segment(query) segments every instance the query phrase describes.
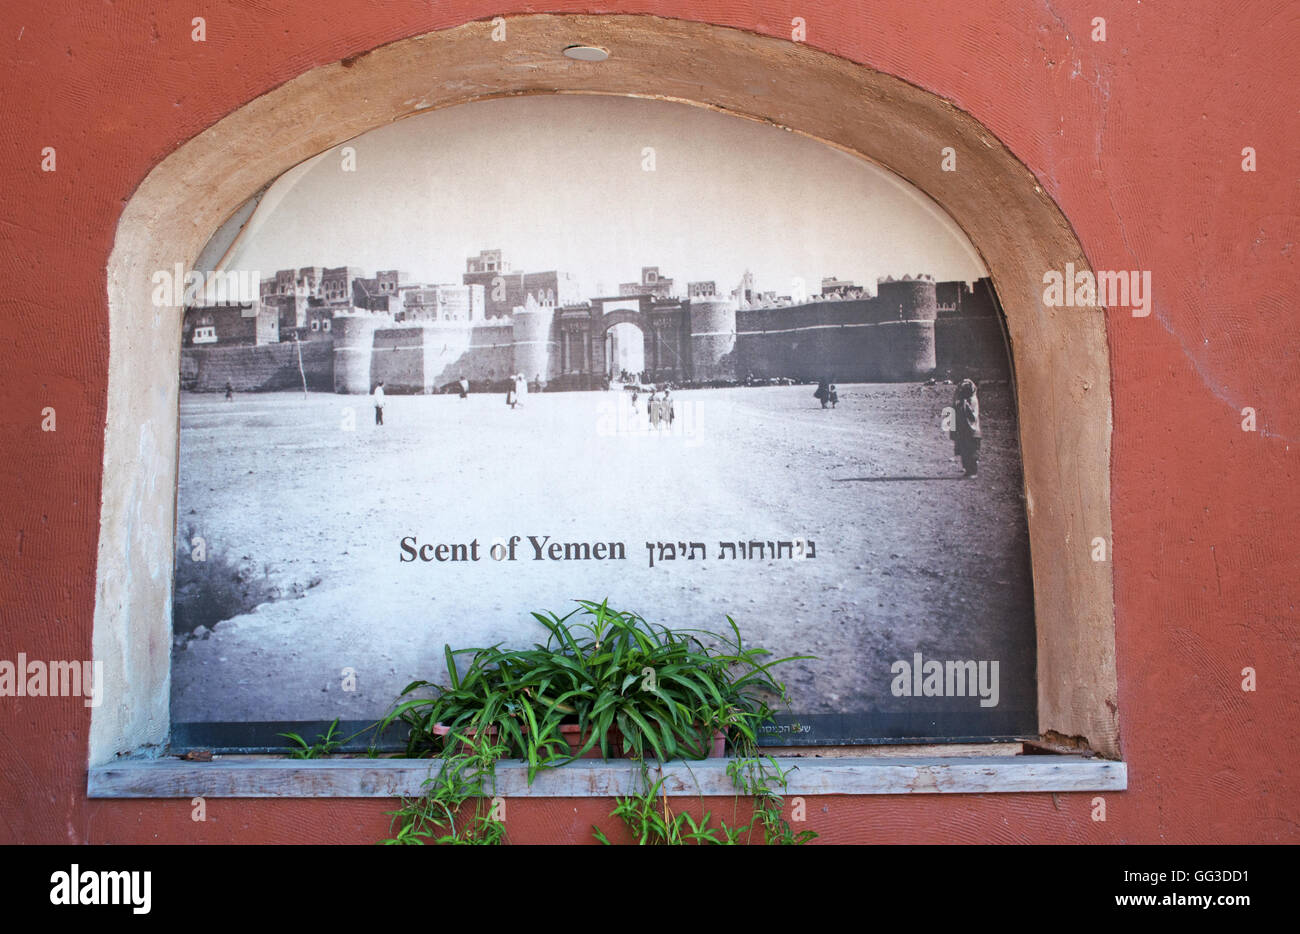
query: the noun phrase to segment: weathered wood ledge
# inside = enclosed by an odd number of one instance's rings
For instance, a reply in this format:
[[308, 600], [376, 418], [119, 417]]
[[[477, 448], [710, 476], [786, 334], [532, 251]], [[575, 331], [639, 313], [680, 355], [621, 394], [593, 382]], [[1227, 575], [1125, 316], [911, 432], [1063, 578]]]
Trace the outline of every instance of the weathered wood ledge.
[[[365, 758], [298, 760], [275, 757], [230, 756], [203, 763], [175, 759], [124, 759], [88, 770], [88, 795], [93, 798], [288, 797], [393, 797], [418, 795], [435, 760]], [[1036, 755], [945, 758], [880, 757], [779, 759], [789, 774], [785, 795], [851, 795], [938, 793], [963, 794], [1046, 792], [1118, 791], [1127, 788], [1127, 767], [1123, 762], [1077, 756], [1040, 756]], [[636, 790], [639, 772], [630, 761], [579, 760], [538, 774], [530, 787], [524, 762], [506, 759], [497, 765], [495, 794], [508, 797], [614, 797]], [[737, 792], [727, 772], [729, 758], [652, 765], [651, 777], [666, 776], [664, 791], [671, 796], [732, 796]]]

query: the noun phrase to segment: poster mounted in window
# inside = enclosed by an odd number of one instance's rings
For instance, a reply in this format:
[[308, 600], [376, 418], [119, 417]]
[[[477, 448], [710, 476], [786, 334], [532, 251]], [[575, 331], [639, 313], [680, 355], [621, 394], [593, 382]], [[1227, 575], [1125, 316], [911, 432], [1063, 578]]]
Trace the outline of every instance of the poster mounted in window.
[[531, 611], [569, 612], [577, 598], [602, 599], [654, 622], [722, 631], [731, 616], [749, 641], [781, 655], [817, 656], [784, 667], [791, 708], [772, 725], [767, 742], [798, 745], [1014, 738], [1037, 733], [1033, 602], [1012, 375], [996, 294], [975, 249], [939, 208], [896, 176], [844, 153], [776, 128], [674, 103], [569, 95], [490, 101], [411, 118], [353, 140], [351, 167], [327, 151], [277, 181], [226, 258], [226, 268], [259, 271], [260, 297], [242, 325], [222, 328], [222, 309], [195, 304], [185, 315], [215, 321], [214, 338], [183, 347], [172, 714], [177, 723], [377, 719], [409, 681], [444, 679], [443, 648], [542, 641]]

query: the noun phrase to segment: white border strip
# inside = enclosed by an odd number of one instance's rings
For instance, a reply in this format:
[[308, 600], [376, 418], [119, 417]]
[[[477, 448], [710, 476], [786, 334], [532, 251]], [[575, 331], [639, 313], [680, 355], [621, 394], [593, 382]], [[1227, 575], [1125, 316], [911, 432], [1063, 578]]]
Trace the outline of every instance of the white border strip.
[[772, 334], [782, 334], [818, 330], [839, 330], [853, 328], [876, 327], [893, 325], [914, 324], [935, 324], [935, 319], [924, 318], [916, 319], [890, 320], [875, 322], [863, 322], [836, 324], [828, 324], [808, 325], [782, 329], [754, 330], [739, 330], [735, 333], [739, 336], [758, 336]]

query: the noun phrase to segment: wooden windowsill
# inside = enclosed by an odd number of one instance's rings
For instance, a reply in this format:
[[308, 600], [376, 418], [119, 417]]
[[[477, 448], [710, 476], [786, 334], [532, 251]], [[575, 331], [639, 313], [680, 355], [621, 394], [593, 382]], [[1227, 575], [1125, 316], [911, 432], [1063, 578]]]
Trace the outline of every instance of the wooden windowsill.
[[[266, 756], [218, 756], [208, 763], [175, 759], [123, 759], [88, 770], [88, 795], [92, 798], [287, 797], [384, 797], [417, 796], [437, 760], [348, 758], [298, 760]], [[1117, 791], [1127, 788], [1127, 768], [1125, 762], [1068, 755], [987, 755], [983, 756], [911, 756], [783, 757], [781, 766], [790, 770], [785, 795], [956, 794]], [[525, 762], [504, 759], [497, 765], [495, 794], [508, 797], [613, 797], [636, 791], [640, 773], [631, 761], [577, 760], [560, 768], [542, 771], [529, 786]], [[726, 771], [730, 758], [651, 765], [652, 777], [665, 777], [664, 792], [672, 796], [733, 796], [737, 791]]]

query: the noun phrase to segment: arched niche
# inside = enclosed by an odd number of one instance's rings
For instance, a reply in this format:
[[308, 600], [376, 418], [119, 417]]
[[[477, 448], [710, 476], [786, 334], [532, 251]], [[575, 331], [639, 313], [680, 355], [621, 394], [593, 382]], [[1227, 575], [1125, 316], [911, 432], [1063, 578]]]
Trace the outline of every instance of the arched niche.
[[[108, 268], [110, 363], [94, 632], [94, 658], [104, 661], [105, 701], [92, 715], [90, 764], [166, 742], [167, 727], [181, 310], [153, 307], [151, 273], [193, 263], [213, 232], [271, 180], [304, 160], [376, 127], [415, 113], [503, 95], [555, 93], [606, 94], [670, 99], [784, 126], [878, 163], [928, 193], [964, 230], [990, 270], [1004, 310], [1015, 364], [1038, 635], [1039, 732], [1081, 738], [1103, 755], [1119, 756], [1112, 585], [1109, 561], [1093, 561], [1093, 541], [1109, 542], [1110, 379], [1102, 308], [1046, 308], [1041, 300], [1044, 271], [1091, 268], [1068, 222], [1027, 169], [985, 127], [943, 99], [896, 78], [798, 44], [705, 24], [638, 16], [532, 15], [507, 18], [505, 41], [494, 41], [492, 23], [478, 22], [400, 41], [306, 73], [243, 106], [173, 152], [146, 177], [123, 210]], [[577, 43], [603, 46], [611, 56], [601, 63], [572, 61], [561, 50]], [[943, 172], [943, 148], [956, 151], [958, 171]]]

